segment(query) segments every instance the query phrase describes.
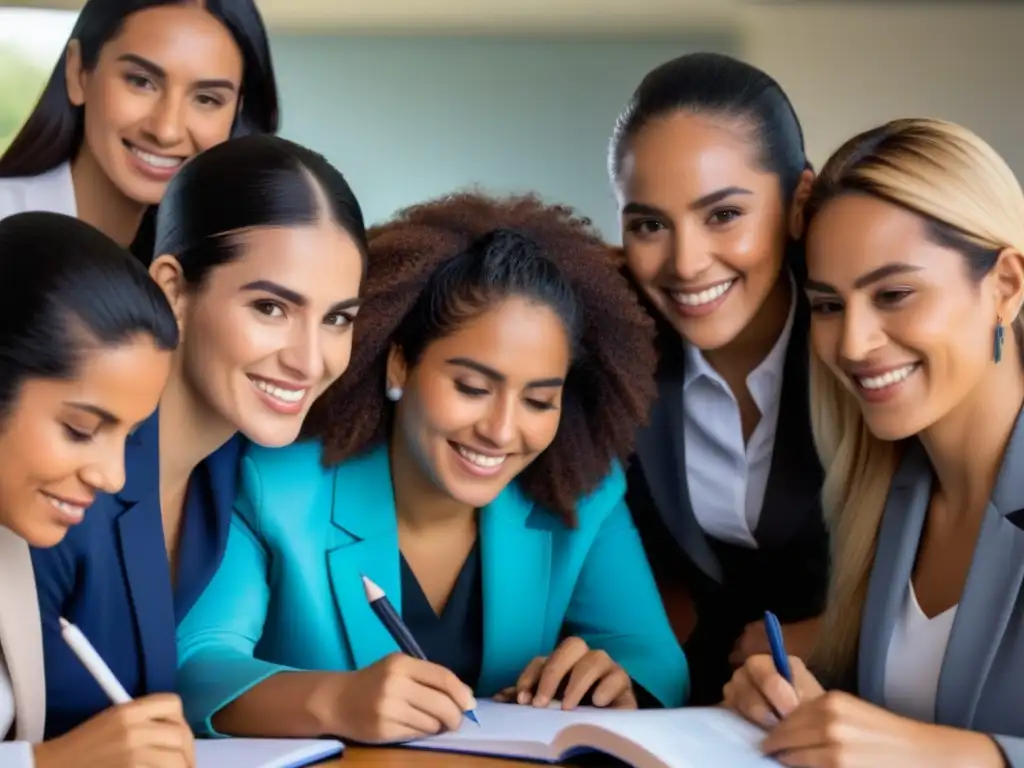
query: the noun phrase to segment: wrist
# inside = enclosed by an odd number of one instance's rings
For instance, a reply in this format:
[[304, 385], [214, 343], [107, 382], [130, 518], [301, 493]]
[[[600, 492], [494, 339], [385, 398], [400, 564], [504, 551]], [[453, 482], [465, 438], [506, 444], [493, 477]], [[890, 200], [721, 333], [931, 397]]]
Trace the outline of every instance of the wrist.
[[988, 734], [938, 725], [942, 729], [944, 738], [934, 740], [933, 744], [940, 748], [935, 764], [943, 764], [957, 768], [1006, 768], [1007, 764], [1004, 754], [996, 741]]
[[316, 673], [307, 702], [307, 715], [311, 720], [316, 733], [338, 737], [346, 735], [345, 703], [348, 698], [348, 691], [353, 672], [332, 672], [328, 673]]
[[54, 740], [37, 743], [32, 746], [33, 762], [34, 768], [48, 768], [59, 765], [59, 760], [54, 760], [53, 749], [54, 751]]

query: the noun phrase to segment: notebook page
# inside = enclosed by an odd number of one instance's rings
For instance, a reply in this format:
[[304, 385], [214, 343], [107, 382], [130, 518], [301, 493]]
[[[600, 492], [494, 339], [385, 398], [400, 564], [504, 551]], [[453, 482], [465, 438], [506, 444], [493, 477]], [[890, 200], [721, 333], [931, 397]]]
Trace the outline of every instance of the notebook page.
[[225, 739], [196, 739], [196, 768], [295, 768], [313, 763], [341, 753], [343, 748], [340, 741], [329, 739], [308, 740], [294, 739], [229, 738]]

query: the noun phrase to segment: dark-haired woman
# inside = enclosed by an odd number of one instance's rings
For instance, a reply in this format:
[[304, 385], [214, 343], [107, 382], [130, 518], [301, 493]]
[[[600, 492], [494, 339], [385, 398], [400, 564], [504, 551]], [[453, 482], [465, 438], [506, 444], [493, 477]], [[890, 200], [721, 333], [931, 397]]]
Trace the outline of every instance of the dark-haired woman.
[[158, 254], [149, 271], [168, 298], [183, 334], [158, 411], [134, 433], [127, 446], [127, 479], [122, 491], [98, 498], [96, 513], [55, 548], [33, 551], [46, 647], [48, 734], [60, 734], [106, 706], [104, 696], [58, 635], [60, 615], [79, 625], [131, 695], [174, 690], [175, 628], [216, 570], [226, 542], [243, 437], [265, 446], [283, 446], [293, 441], [311, 404], [347, 367], [366, 249], [362, 212], [343, 176], [317, 154], [277, 137], [249, 136], [221, 144], [191, 161], [170, 184], [157, 221]]
[[683, 55], [656, 68], [644, 78], [616, 125], [610, 148], [610, 170], [620, 205], [627, 271], [659, 324], [659, 395], [648, 425], [638, 438], [637, 455], [629, 473], [629, 502], [663, 590], [687, 589], [694, 600], [698, 625], [685, 647], [693, 672], [694, 704], [717, 703], [734, 664], [768, 648], [762, 618], [767, 609], [780, 617], [791, 653], [805, 656], [813, 643], [828, 581], [828, 544], [819, 499], [822, 477], [810, 430], [807, 361], [808, 310], [802, 293], [801, 208], [812, 181], [798, 118], [780, 86], [762, 71], [721, 54]]
[[[687, 663], [671, 631], [624, 499], [625, 482], [616, 460], [626, 455], [654, 392], [650, 324], [598, 235], [563, 207], [546, 207], [533, 198], [454, 197], [412, 208], [371, 235], [371, 267], [352, 367], [310, 419], [317, 440], [275, 451], [253, 450], [243, 462], [242, 490], [222, 567], [179, 630], [179, 682], [190, 723], [201, 733], [294, 736], [332, 734], [365, 742], [392, 742], [456, 728], [478, 695], [545, 707], [557, 696], [566, 710], [587, 699], [598, 707], [679, 706], [688, 694]], [[424, 651], [427, 662], [401, 654], [366, 601], [363, 575], [385, 590]]]
[[117, 492], [124, 482], [124, 449], [129, 432], [155, 410], [179, 338], [174, 316], [163, 294], [134, 259], [101, 233], [72, 217], [49, 213], [23, 213], [0, 222], [0, 764], [6, 768], [45, 768], [155, 765], [179, 768], [195, 765], [192, 739], [176, 695], [148, 696], [104, 711], [63, 737], [42, 743], [45, 715], [44, 667], [38, 607], [29, 548], [55, 546], [77, 525], [98, 512], [90, 506], [98, 495]]
[[188, 159], [232, 136], [276, 132], [278, 121], [277, 91], [266, 32], [253, 0], [210, 0], [201, 4], [179, 0], [87, 0], [37, 106], [0, 161], [0, 219], [19, 211], [44, 210], [80, 217], [124, 246], [134, 243], [135, 254], [148, 263], [153, 243], [152, 217], [144, 218], [149, 208], [159, 203], [170, 179]]

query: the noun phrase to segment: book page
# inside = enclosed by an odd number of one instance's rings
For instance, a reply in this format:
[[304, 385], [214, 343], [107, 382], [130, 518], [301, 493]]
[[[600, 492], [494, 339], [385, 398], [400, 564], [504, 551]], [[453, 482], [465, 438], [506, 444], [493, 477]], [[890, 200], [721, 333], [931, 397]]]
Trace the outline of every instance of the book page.
[[343, 749], [342, 742], [331, 739], [273, 739], [251, 738], [228, 738], [224, 739], [197, 739], [195, 743], [197, 768], [283, 768], [308, 765], [341, 753]]

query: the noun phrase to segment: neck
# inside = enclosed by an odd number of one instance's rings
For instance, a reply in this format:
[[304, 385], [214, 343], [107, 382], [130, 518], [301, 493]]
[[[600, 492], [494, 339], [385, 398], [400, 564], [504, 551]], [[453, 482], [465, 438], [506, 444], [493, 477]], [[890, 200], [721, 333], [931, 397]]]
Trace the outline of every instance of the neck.
[[792, 297], [792, 285], [785, 267], [780, 273], [773, 287], [753, 318], [734, 340], [721, 348], [704, 352], [704, 357], [717, 372], [727, 377], [734, 375], [744, 379], [767, 357], [783, 332], [789, 315]]
[[99, 166], [91, 152], [84, 146], [70, 165], [78, 218], [98, 229], [123, 247], [130, 246], [136, 234], [147, 206], [125, 196]]
[[195, 468], [205, 459], [230, 439], [236, 431], [235, 425], [225, 419], [205, 402], [185, 380], [180, 369], [180, 361], [176, 355], [175, 366], [161, 397], [159, 409], [159, 460], [161, 494], [174, 492], [183, 489]]
[[1024, 402], [1024, 371], [1015, 345], [1008, 337], [1005, 358], [987, 374], [969, 397], [942, 420], [920, 434], [920, 439], [928, 455], [938, 483], [936, 490], [945, 499], [945, 506], [952, 514], [965, 516], [982, 514], [990, 500], [1001, 466], [1005, 450]]
[[396, 429], [389, 449], [393, 490], [397, 517], [400, 528], [416, 533], [442, 528], [449, 529], [475, 524], [474, 508], [456, 500], [439, 488], [435, 482], [427, 476], [411, 453], [403, 438]]

